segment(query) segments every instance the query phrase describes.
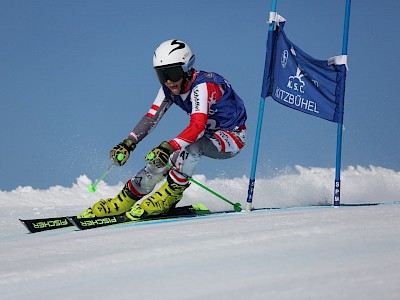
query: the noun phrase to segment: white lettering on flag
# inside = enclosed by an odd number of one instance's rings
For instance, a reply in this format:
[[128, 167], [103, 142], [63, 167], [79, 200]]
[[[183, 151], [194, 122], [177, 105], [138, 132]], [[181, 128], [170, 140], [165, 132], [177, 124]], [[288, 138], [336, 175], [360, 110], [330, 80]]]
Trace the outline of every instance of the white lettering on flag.
[[292, 106], [305, 110], [318, 114], [319, 114], [319, 112], [317, 108], [317, 103], [308, 99], [306, 99], [300, 95], [295, 95], [278, 87], [276, 87], [275, 94], [276, 97], [282, 101]]

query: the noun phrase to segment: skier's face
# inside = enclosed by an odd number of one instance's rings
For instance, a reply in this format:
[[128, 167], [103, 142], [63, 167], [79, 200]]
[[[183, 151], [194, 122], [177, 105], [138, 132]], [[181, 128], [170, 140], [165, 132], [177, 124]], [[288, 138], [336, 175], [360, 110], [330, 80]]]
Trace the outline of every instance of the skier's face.
[[155, 70], [160, 83], [165, 85], [170, 89], [173, 94], [177, 95], [180, 93], [183, 82], [183, 79], [185, 74], [183, 69], [181, 65], [180, 64], [176, 64], [174, 65], [170, 65], [159, 67], [155, 67]]
[[168, 79], [165, 83], [165, 84], [171, 91], [174, 95], [178, 95], [180, 94], [183, 82], [183, 78], [176, 82], [174, 82]]

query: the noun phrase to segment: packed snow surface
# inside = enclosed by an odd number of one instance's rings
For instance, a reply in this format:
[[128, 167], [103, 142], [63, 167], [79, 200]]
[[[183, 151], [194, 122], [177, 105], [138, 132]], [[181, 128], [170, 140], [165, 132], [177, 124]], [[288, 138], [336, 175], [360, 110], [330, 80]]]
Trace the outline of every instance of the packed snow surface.
[[[96, 193], [89, 193], [86, 187], [94, 181], [83, 175], [70, 187], [55, 186], [45, 190], [37, 190], [30, 187], [21, 187], [9, 192], [0, 191], [0, 283], [1, 299], [257, 299], [400, 299], [400, 173], [380, 167], [348, 167], [342, 174], [342, 204], [369, 204], [335, 208], [326, 206], [332, 204], [334, 169], [306, 168], [298, 166], [295, 172], [289, 172], [270, 179], [256, 179], [254, 208], [283, 208], [203, 217], [180, 221], [151, 224], [126, 224], [84, 231], [67, 228], [30, 235], [18, 219], [72, 215], [80, 212], [100, 198], [114, 196], [124, 184], [110, 186], [103, 182], [99, 184]], [[248, 178], [220, 179], [208, 179], [201, 175], [194, 178], [234, 202], [241, 202], [244, 208], [247, 195]], [[182, 205], [203, 201], [212, 211], [229, 210], [231, 206], [193, 184], [185, 194]]]

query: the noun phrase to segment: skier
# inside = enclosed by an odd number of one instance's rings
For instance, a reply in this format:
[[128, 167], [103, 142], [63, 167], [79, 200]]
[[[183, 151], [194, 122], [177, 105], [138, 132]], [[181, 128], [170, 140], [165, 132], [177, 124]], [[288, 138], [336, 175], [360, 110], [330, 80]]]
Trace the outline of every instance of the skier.
[[[215, 159], [226, 159], [234, 156], [239, 153], [245, 144], [246, 130], [245, 124], [246, 118], [246, 111], [242, 100], [223, 77], [216, 73], [194, 70], [195, 56], [188, 45], [180, 40], [169, 40], [160, 44], [153, 54], [153, 65], [161, 85], [157, 95], [149, 111], [142, 118], [130, 133], [128, 137], [110, 151], [110, 157], [113, 161], [121, 166], [125, 164], [130, 154], [136, 147], [139, 142], [151, 132], [172, 104], [176, 104], [190, 115], [190, 123], [179, 135], [169, 141], [163, 141], [159, 146], [152, 149], [146, 157], [147, 165], [128, 181], [116, 197], [99, 201], [78, 216], [80, 218], [111, 216], [124, 213], [133, 220], [151, 215], [157, 215], [166, 213], [182, 199], [184, 191], [188, 188], [190, 183], [187, 177], [192, 175], [199, 160], [203, 155]], [[140, 199], [149, 194], [165, 176], [167, 180], [155, 193], [138, 203]], [[170, 169], [167, 164], [175, 169]]]

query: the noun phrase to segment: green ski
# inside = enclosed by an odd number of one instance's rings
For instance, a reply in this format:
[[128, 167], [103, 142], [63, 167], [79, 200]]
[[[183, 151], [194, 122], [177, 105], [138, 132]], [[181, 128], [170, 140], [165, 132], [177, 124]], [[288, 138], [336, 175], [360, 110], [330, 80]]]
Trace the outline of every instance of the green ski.
[[154, 216], [150, 216], [133, 221], [124, 214], [119, 215], [115, 216], [105, 217], [101, 217], [80, 219], [75, 216], [71, 217], [68, 217], [69, 221], [81, 230], [83, 230], [101, 227], [125, 223], [135, 223], [166, 219], [170, 219], [186, 217], [195, 217], [201, 215], [212, 214], [204, 204], [199, 203], [189, 206], [177, 207], [169, 212], [168, 214]]

